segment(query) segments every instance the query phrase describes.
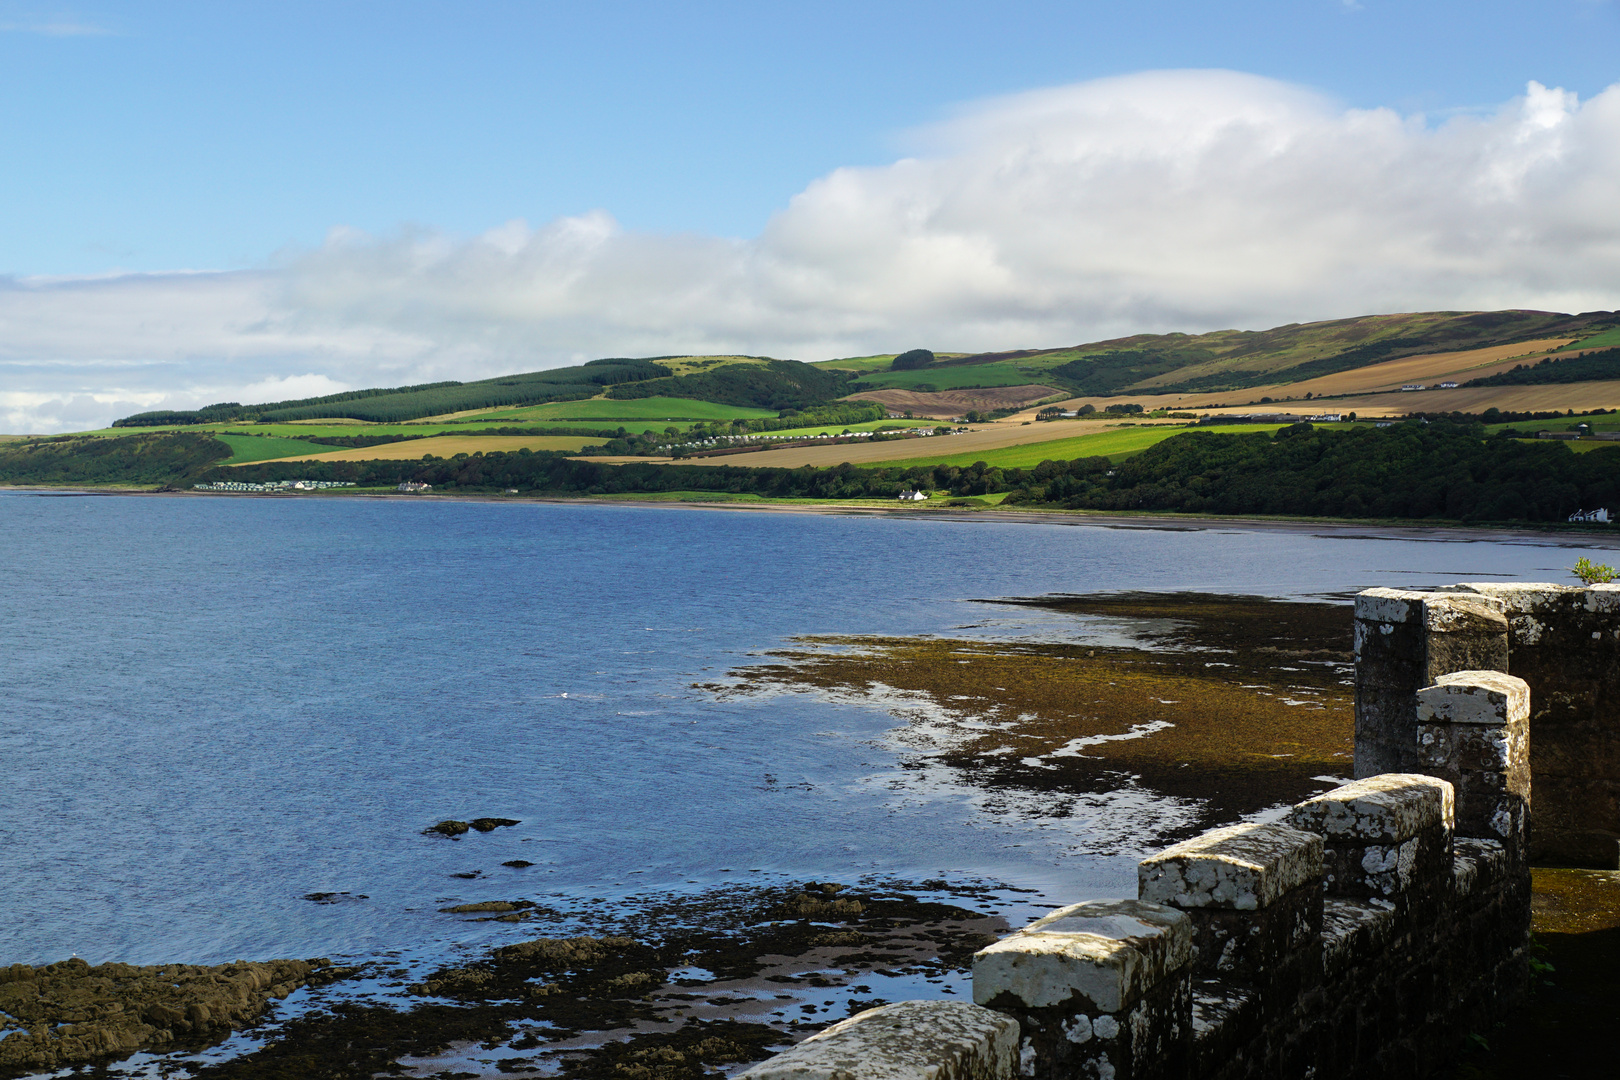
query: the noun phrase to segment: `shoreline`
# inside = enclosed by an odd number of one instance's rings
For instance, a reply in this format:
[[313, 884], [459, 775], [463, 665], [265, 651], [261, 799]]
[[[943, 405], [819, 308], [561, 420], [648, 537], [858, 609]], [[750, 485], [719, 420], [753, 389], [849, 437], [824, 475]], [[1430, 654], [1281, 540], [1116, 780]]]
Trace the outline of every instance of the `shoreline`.
[[1533, 526], [1482, 527], [1457, 524], [1416, 524], [1382, 519], [1363, 522], [1343, 519], [1274, 518], [1245, 516], [1178, 515], [1079, 510], [1013, 510], [996, 507], [948, 509], [862, 503], [671, 500], [593, 496], [510, 496], [482, 493], [409, 494], [386, 492], [277, 493], [168, 491], [126, 488], [58, 487], [0, 484], [0, 492], [24, 492], [55, 496], [127, 496], [193, 498], [219, 497], [257, 499], [318, 498], [430, 502], [463, 502], [675, 508], [704, 511], [736, 511], [906, 517], [919, 520], [1029, 524], [1182, 531], [1233, 529], [1238, 531], [1312, 533], [1387, 539], [1467, 542], [1484, 541], [1566, 541], [1561, 546], [1620, 549], [1620, 528], [1609, 534], [1593, 529], [1540, 528]]

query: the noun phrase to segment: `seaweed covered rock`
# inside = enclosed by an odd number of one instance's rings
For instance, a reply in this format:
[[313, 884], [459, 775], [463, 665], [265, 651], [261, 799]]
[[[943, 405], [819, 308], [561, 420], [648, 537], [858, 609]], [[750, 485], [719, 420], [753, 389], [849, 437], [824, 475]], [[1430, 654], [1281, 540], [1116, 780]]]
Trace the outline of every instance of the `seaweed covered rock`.
[[343, 973], [324, 960], [276, 960], [211, 966], [174, 965], [136, 966], [113, 962], [95, 966], [75, 958], [39, 967], [19, 963], [0, 970], [0, 1010], [24, 1029], [0, 1040], [0, 1070], [52, 1069], [148, 1049], [203, 1043], [249, 1024], [259, 1017], [271, 999], [281, 999], [307, 983], [329, 981]]
[[472, 831], [487, 833], [499, 828], [515, 826], [521, 824], [521, 820], [496, 817], [481, 817], [466, 821], [447, 819], [423, 830], [424, 835], [436, 834], [454, 838]]

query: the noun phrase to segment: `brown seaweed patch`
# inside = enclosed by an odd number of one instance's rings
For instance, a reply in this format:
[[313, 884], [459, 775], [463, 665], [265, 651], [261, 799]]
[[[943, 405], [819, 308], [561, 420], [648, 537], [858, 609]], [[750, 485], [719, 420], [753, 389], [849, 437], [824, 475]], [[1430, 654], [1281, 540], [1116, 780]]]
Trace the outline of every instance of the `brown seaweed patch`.
[[[797, 639], [805, 648], [773, 654], [781, 661], [732, 672], [742, 686], [712, 688], [727, 693], [780, 689], [817, 691], [844, 698], [931, 704], [898, 741], [957, 770], [966, 781], [994, 790], [1016, 789], [1058, 795], [1108, 793], [1127, 780], [1156, 793], [1203, 804], [1202, 820], [1188, 825], [1187, 831], [1307, 797], [1323, 787], [1314, 776], [1344, 773], [1353, 757], [1353, 696], [1335, 665], [1284, 672], [1209, 660], [1209, 652], [1088, 647], [1070, 644], [1012, 643], [929, 638], [819, 637]], [[1047, 810], [1056, 817], [1068, 812], [1059, 798]]]
[[1353, 606], [1347, 602], [1336, 603], [1288, 601], [1256, 596], [1184, 592], [1164, 593], [1120, 592], [1003, 599], [993, 603], [1031, 607], [1122, 622], [1138, 640], [1159, 649], [1223, 653], [1232, 666], [1246, 674], [1273, 675], [1279, 668], [1292, 665], [1313, 668], [1338, 682], [1348, 677], [1353, 657]]
[[408, 989], [421, 1003], [407, 1009], [347, 1002], [291, 1020], [260, 1049], [233, 1061], [196, 1070], [198, 1080], [366, 1077], [391, 1074], [476, 1075], [455, 1070], [467, 1062], [508, 1075], [565, 1075], [590, 1080], [691, 1080], [715, 1076], [721, 1067], [765, 1058], [799, 1036], [837, 1019], [825, 996], [870, 992], [861, 980], [898, 972], [927, 978], [965, 970], [973, 953], [1006, 932], [1000, 917], [910, 895], [890, 883], [807, 882], [796, 886], [724, 890], [644, 904], [622, 927], [628, 932], [538, 938], [494, 949], [473, 963], [439, 969]]
[[22, 1027], [0, 1041], [0, 1076], [125, 1056], [140, 1049], [198, 1048], [221, 1040], [232, 1032], [251, 1025], [274, 999], [281, 999], [305, 984], [319, 984], [347, 977], [354, 969], [334, 968], [325, 959], [240, 962], [216, 966], [171, 965], [137, 966], [113, 962], [92, 966], [78, 957], [39, 967], [17, 964], [0, 969], [0, 1025]]

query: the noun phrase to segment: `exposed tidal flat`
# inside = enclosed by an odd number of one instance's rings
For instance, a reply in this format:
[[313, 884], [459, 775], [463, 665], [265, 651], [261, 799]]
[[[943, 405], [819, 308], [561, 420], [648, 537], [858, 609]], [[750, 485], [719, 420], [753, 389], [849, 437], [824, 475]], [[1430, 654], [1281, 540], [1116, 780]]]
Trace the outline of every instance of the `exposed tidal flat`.
[[[205, 1050], [183, 1038], [122, 1062], [118, 1069], [244, 1075], [368, 1075], [396, 1063], [416, 1075], [569, 1071], [638, 1080], [731, 1068], [869, 1001], [963, 992], [963, 960], [976, 943], [1047, 905], [1134, 892], [1134, 860], [1146, 849], [1219, 821], [1265, 813], [1344, 776], [1349, 746], [1347, 594], [1368, 585], [1560, 578], [1575, 556], [1551, 540], [1443, 538], [1211, 527], [1169, 529], [472, 501], [37, 498], [0, 495], [8, 578], [0, 597], [11, 667], [0, 723], [9, 794], [0, 804], [0, 964], [213, 965], [317, 956], [358, 972], [275, 1003], [261, 1026]], [[515, 823], [446, 836], [434, 824], [481, 818]]]

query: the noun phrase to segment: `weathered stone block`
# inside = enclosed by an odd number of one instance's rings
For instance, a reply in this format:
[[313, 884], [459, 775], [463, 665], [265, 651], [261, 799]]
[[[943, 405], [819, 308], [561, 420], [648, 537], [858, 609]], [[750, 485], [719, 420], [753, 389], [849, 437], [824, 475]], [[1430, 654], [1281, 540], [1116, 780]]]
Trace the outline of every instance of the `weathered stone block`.
[[1214, 830], [1172, 847], [1139, 863], [1139, 896], [1144, 900], [1166, 903], [1187, 911], [1193, 922], [1196, 972], [1254, 981], [1275, 972], [1283, 957], [1313, 942], [1321, 929], [1323, 837], [1282, 825], [1247, 823]]
[[1164, 977], [1184, 967], [1191, 958], [1191, 925], [1185, 913], [1163, 905], [1130, 900], [1089, 902], [1065, 907], [975, 954], [973, 961], [974, 1001], [984, 1006], [1008, 996], [1026, 1008], [1044, 1008], [1069, 1004], [1096, 1012], [1117, 1013], [1127, 1008]]
[[1244, 823], [1210, 831], [1169, 848], [1138, 863], [1139, 899], [1185, 909], [1214, 908], [1249, 911], [1265, 908], [1290, 891], [1320, 878], [1322, 859], [1321, 835], [1275, 824]]
[[739, 1075], [750, 1080], [1011, 1080], [1019, 1073], [1019, 1027], [1017, 1021], [1000, 1013], [963, 1002], [909, 1001], [874, 1008], [843, 1021]]
[[1398, 844], [1438, 825], [1449, 831], [1454, 821], [1454, 792], [1450, 783], [1423, 774], [1383, 774], [1342, 785], [1296, 805], [1286, 818], [1291, 827], [1324, 835], [1328, 843]]
[[1400, 899], [1404, 907], [1423, 899], [1434, 900], [1446, 889], [1451, 865], [1451, 842], [1454, 819], [1454, 788], [1444, 780], [1417, 774], [1389, 774], [1352, 782], [1297, 805], [1288, 816], [1289, 824], [1325, 836], [1323, 887], [1329, 896]]
[[1530, 710], [1530, 689], [1523, 679], [1495, 670], [1463, 670], [1439, 676], [1433, 685], [1420, 689], [1417, 693], [1419, 722], [1493, 726], [1499, 727], [1528, 721]]
[[1020, 1074], [1040, 1080], [1079, 1077], [1120, 1080], [1180, 1075], [1190, 1046], [1191, 1002], [1190, 989], [1191, 925], [1186, 915], [1171, 907], [1139, 901], [1095, 901], [1064, 908], [974, 955], [974, 1001], [1017, 1018], [1021, 1029]]
[[1529, 718], [1532, 701], [1527, 683], [1516, 677], [1492, 671], [1468, 671], [1442, 676], [1436, 684], [1419, 690], [1417, 738], [1421, 762], [1430, 773], [1453, 784], [1456, 801], [1456, 834], [1503, 841], [1511, 858], [1521, 862], [1526, 855], [1531, 783]]
[[1327, 844], [1324, 863], [1324, 891], [1331, 896], [1394, 900], [1418, 892], [1434, 892], [1446, 885], [1451, 861], [1450, 832], [1434, 827], [1398, 843], [1378, 844]]

